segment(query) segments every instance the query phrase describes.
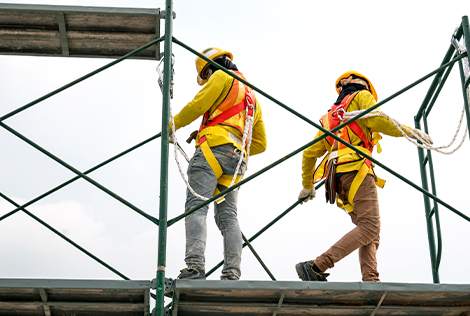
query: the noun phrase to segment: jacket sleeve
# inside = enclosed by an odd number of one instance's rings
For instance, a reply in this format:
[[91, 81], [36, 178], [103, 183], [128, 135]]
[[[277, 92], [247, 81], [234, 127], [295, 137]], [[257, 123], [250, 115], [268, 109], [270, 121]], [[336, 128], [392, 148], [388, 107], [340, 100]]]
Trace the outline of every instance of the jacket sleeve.
[[257, 107], [255, 113], [255, 120], [252, 133], [252, 142], [250, 148], [250, 156], [254, 155], [259, 154], [265, 151], [267, 147], [267, 139], [264, 121], [263, 120], [261, 106], [257, 100]]
[[[401, 133], [393, 124], [388, 118], [381, 116], [377, 116], [359, 120], [365, 125], [365, 126], [373, 131], [382, 133], [391, 136], [400, 137], [404, 137]], [[361, 91], [352, 102], [358, 102], [359, 109], [364, 110], [368, 109], [376, 104], [374, 97], [367, 91]], [[379, 110], [379, 108], [376, 109]]]
[[217, 71], [211, 76], [206, 84], [197, 94], [192, 101], [187, 104], [178, 114], [174, 116], [175, 126], [176, 130], [187, 125], [188, 125], [201, 116], [211, 108], [215, 103], [220, 96], [223, 91], [225, 84], [225, 79], [221, 76], [223, 72]]
[[[304, 188], [309, 189], [313, 188], [313, 177], [317, 158], [321, 157], [328, 151], [324, 144], [324, 140], [320, 140], [303, 151], [302, 166], [302, 184]], [[316, 134], [315, 139], [316, 139], [324, 134], [322, 131], [318, 131], [317, 136]]]

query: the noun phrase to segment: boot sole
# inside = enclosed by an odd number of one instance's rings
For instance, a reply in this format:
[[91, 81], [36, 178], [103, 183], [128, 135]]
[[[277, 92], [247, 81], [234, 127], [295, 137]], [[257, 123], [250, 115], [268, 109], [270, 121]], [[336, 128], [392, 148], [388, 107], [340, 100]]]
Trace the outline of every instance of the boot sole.
[[296, 271], [299, 277], [302, 281], [308, 281], [308, 278], [305, 278], [304, 272], [303, 272], [302, 268], [301, 263], [297, 263], [299, 264], [296, 264], [295, 269], [296, 267]]

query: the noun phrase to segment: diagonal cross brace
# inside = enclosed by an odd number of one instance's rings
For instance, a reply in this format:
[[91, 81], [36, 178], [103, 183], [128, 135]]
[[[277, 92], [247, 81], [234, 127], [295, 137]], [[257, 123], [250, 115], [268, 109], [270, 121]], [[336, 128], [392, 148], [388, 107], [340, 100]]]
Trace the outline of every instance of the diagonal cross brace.
[[[90, 183], [124, 204], [148, 219], [158, 225], [158, 219], [144, 212], [129, 202], [125, 200], [113, 192], [103, 186], [83, 173], [73, 167], [30, 140], [2, 122], [0, 122], [0, 126], [4, 128], [13, 134], [54, 160]], [[4, 218], [3, 216], [0, 220]]]
[[[63, 234], [58, 231], [50, 225], [45, 222], [24, 208], [20, 209], [29, 216], [47, 228], [82, 252], [102, 265], [108, 269], [121, 277], [126, 280], [131, 280], [126, 276], [118, 271], [105, 262], [94, 255], [85, 249]], [[0, 196], [10, 203], [16, 206], [20, 205], [2, 193], [0, 191]]]

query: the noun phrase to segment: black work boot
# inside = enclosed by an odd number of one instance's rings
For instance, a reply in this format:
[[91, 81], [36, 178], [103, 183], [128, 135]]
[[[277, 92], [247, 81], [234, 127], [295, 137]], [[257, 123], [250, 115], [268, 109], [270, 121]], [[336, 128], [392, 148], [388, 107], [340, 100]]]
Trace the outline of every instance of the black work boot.
[[309, 261], [303, 262], [296, 264], [295, 268], [299, 277], [302, 281], [327, 281], [327, 279], [326, 279], [329, 275], [329, 273], [318, 272], [314, 271], [313, 266], [314, 263], [312, 259]]
[[191, 269], [184, 269], [179, 271], [181, 272], [180, 275], [179, 274], [178, 279], [197, 279], [204, 280], [206, 279], [205, 272], [204, 268], [195, 268]]

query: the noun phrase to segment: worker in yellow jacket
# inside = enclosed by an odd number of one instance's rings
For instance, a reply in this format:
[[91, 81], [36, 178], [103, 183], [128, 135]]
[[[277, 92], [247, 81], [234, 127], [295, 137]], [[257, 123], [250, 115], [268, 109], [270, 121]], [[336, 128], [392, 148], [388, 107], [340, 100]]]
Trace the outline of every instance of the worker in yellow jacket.
[[[302, 164], [302, 182], [303, 188], [299, 196], [304, 203], [316, 196], [314, 183], [326, 177], [325, 185], [327, 202], [336, 203], [340, 207], [347, 211], [356, 227], [343, 237], [328, 250], [313, 260], [296, 264], [296, 270], [300, 278], [305, 281], [325, 281], [329, 273], [324, 273], [327, 269], [332, 268], [334, 264], [355, 250], [359, 248], [359, 258], [363, 281], [379, 281], [379, 273], [377, 269], [376, 251], [379, 245], [380, 217], [376, 186], [382, 187], [385, 182], [374, 175], [372, 162], [332, 137], [328, 136], [304, 150]], [[346, 121], [343, 117], [345, 112], [365, 110], [375, 105], [377, 100], [377, 95], [374, 87], [369, 79], [357, 71], [347, 71], [336, 80], [336, 89], [339, 96], [330, 111], [321, 118], [321, 124], [326, 130], [331, 130]], [[379, 133], [397, 137], [403, 136], [388, 118], [381, 116], [374, 116], [359, 119], [338, 130], [335, 134], [346, 142], [370, 156], [375, 145], [380, 153], [378, 141], [381, 137]], [[422, 131], [408, 127], [406, 133], [415, 140], [417, 135], [431, 145], [433, 140]], [[316, 160], [327, 153], [327, 155], [320, 165], [315, 170]], [[323, 132], [319, 131], [315, 138], [322, 136]]]
[[[198, 195], [208, 198], [221, 192], [228, 187], [233, 179], [236, 184], [245, 173], [247, 155], [255, 155], [266, 151], [267, 141], [261, 108], [251, 88], [199, 57], [196, 57], [197, 82], [200, 86], [205, 85], [189, 103], [174, 117], [175, 129], [182, 128], [202, 116], [202, 122], [199, 130], [193, 133], [189, 140], [196, 139], [196, 151], [188, 166], [188, 183]], [[239, 280], [241, 273], [240, 269], [242, 246], [242, 237], [237, 218], [237, 209], [238, 189], [235, 189], [214, 203], [215, 221], [223, 236], [224, 242], [224, 264], [221, 280]], [[186, 251], [185, 260], [187, 267], [180, 272], [179, 279], [205, 279], [205, 250], [207, 234], [206, 221], [208, 206], [205, 206], [185, 217], [186, 241]], [[246, 80], [243, 75], [232, 62], [233, 54], [217, 47], [211, 47], [201, 52], [201, 54]], [[189, 211], [204, 201], [188, 189], [185, 210]]]

